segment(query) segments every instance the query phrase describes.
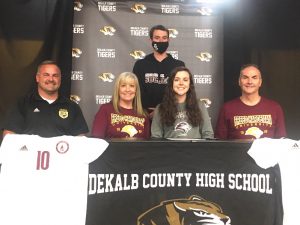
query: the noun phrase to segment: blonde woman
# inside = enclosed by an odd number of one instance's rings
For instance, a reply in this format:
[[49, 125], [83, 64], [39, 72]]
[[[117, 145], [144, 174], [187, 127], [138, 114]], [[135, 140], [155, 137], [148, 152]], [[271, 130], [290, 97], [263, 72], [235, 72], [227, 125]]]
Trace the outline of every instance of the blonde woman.
[[141, 100], [140, 89], [138, 81], [136, 75], [130, 72], [122, 72], [119, 76], [115, 82], [113, 95], [112, 97], [112, 101], [106, 104], [101, 105], [95, 117], [93, 124], [92, 132], [92, 136], [95, 137], [107, 139], [114, 138], [141, 138], [145, 139], [150, 137], [150, 126], [149, 119], [142, 107]]

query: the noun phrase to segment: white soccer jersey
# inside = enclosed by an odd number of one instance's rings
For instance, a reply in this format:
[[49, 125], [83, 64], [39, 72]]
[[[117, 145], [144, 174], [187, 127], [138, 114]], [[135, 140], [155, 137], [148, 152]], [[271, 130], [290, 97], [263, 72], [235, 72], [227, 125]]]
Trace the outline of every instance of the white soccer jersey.
[[0, 176], [0, 225], [16, 225], [20, 224], [27, 225], [85, 225], [87, 198], [88, 174], [88, 164], [98, 158], [104, 151], [108, 145], [106, 141], [94, 138], [65, 136], [49, 138], [43, 138], [36, 135], [16, 135], [6, 135], [1, 145], [0, 154], [1, 171]]
[[300, 183], [299, 179], [300, 169], [300, 141], [297, 141], [289, 139], [278, 139], [262, 138], [254, 141], [248, 153], [256, 162], [260, 166], [265, 169], [272, 166], [276, 165], [278, 162], [280, 169], [281, 173], [282, 189], [282, 194], [284, 213], [284, 225], [294, 225], [300, 223], [299, 214], [299, 209], [298, 205], [300, 201]]

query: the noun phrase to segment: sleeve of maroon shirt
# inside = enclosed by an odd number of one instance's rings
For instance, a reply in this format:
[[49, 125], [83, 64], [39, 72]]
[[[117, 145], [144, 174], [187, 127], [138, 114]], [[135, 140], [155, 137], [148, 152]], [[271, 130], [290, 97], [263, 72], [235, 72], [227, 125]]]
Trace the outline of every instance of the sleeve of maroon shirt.
[[144, 138], [147, 139], [150, 137], [150, 122], [148, 116], [146, 116], [145, 120], [146, 118], [145, 125], [145, 131]]
[[219, 139], [227, 139], [228, 137], [228, 128], [226, 123], [225, 112], [224, 106], [223, 106], [220, 111], [219, 114], [215, 131], [215, 137]]
[[278, 112], [277, 119], [277, 124], [274, 136], [274, 138], [279, 138], [286, 137], [287, 135], [285, 124], [285, 120], [283, 111], [280, 105], [278, 105], [277, 112]]
[[107, 111], [104, 106], [105, 105], [101, 105], [96, 115], [93, 123], [92, 132], [92, 136], [98, 138], [105, 138], [106, 136], [106, 132], [108, 121], [107, 115]]

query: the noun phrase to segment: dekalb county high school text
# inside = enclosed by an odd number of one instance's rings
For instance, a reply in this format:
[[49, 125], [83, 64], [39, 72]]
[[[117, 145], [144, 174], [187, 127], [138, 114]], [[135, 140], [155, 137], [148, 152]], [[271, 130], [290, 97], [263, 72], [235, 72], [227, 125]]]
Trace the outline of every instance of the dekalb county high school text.
[[140, 188], [146, 189], [161, 188], [191, 187], [191, 186], [207, 188], [218, 188], [222, 189], [227, 188], [232, 190], [236, 190], [272, 194], [272, 188], [270, 185], [270, 174], [248, 174], [236, 173], [238, 174], [231, 173], [227, 174], [221, 173], [146, 173], [141, 175], [139, 174], [89, 174], [89, 195], [112, 192], [136, 190]]

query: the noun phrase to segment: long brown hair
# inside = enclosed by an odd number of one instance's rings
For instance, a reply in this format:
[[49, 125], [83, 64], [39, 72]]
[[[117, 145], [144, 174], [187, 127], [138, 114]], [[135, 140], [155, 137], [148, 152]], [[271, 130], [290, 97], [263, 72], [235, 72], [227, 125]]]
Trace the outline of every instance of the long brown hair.
[[189, 74], [190, 82], [190, 86], [186, 96], [186, 101], [185, 99], [186, 107], [186, 113], [189, 121], [194, 127], [200, 125], [201, 121], [202, 121], [201, 112], [199, 108], [198, 101], [196, 94], [192, 75], [189, 69], [185, 67], [181, 66], [182, 67], [177, 67], [173, 69], [170, 75], [168, 82], [162, 102], [159, 107], [159, 112], [162, 124], [169, 126], [173, 125], [176, 119], [176, 115], [178, 111], [177, 108], [177, 100], [176, 95], [173, 89], [173, 84], [176, 74], [181, 71], [185, 71]]

